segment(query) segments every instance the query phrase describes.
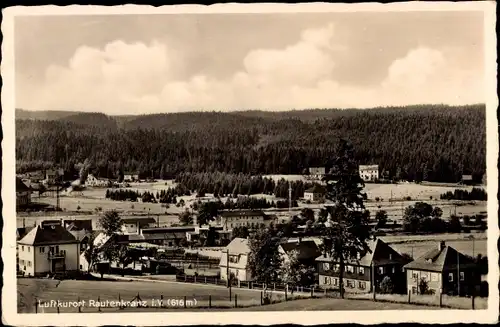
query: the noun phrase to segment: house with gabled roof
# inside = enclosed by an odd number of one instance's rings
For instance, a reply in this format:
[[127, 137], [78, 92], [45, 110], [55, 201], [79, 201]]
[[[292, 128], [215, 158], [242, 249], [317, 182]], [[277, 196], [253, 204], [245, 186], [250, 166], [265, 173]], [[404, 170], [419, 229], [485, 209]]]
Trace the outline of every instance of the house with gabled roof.
[[220, 278], [223, 280], [228, 280], [228, 274], [236, 280], [243, 281], [252, 281], [252, 275], [248, 263], [248, 259], [251, 251], [250, 250], [248, 239], [240, 238], [234, 238], [222, 251], [219, 267], [220, 267]]
[[312, 202], [320, 201], [324, 199], [325, 198], [326, 190], [323, 186], [315, 184], [314, 186], [304, 191], [304, 198], [306, 201], [308, 200]]
[[[391, 279], [396, 291], [404, 292], [405, 288], [405, 277], [403, 267], [407, 262], [401, 255], [385, 242], [380, 239], [373, 241], [368, 241], [368, 249], [359, 254], [358, 258], [346, 262], [343, 276], [344, 280], [344, 289], [348, 292], [372, 292], [374, 284], [376, 292], [379, 288], [380, 282], [387, 276]], [[338, 262], [324, 253], [316, 259], [318, 265], [319, 285], [324, 288], [339, 289], [339, 276], [340, 266]]]
[[[468, 257], [449, 246], [443, 241], [435, 248], [427, 252], [420, 257], [404, 266], [406, 272], [408, 293], [416, 294], [420, 294], [424, 291], [431, 294], [437, 294], [441, 293], [445, 294], [458, 295], [471, 294], [480, 281], [480, 273], [475, 273], [476, 265], [472, 259]], [[421, 282], [425, 284], [425, 288], [420, 286]]]
[[32, 229], [17, 242], [20, 271], [29, 276], [39, 276], [51, 273], [73, 271], [79, 270], [79, 264], [80, 250], [79, 241], [69, 232], [62, 226], [60, 221], [45, 221]]

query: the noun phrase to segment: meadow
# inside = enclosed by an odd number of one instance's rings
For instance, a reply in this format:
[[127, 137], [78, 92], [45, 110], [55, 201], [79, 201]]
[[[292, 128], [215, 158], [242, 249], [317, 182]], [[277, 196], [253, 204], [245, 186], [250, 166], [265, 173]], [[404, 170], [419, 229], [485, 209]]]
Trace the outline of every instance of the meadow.
[[[72, 280], [55, 281], [49, 279], [17, 278], [18, 310], [23, 313], [35, 312], [35, 301], [47, 302], [51, 300], [58, 300], [66, 303], [85, 300], [87, 304], [81, 308], [81, 312], [98, 312], [98, 307], [90, 305], [90, 301], [116, 301], [120, 300], [133, 301], [138, 294], [142, 301], [146, 301], [151, 310], [160, 309], [159, 306], [151, 307], [163, 297], [165, 303], [169, 299], [177, 302], [184, 299], [192, 301], [189, 305], [192, 309], [209, 308], [209, 298], [213, 307], [234, 307], [234, 294], [238, 297], [238, 304], [242, 306], [260, 305], [260, 291], [232, 288], [232, 301], [229, 300], [229, 290], [222, 286], [195, 284], [186, 284], [164, 281], [122, 281], [98, 280], [94, 281]], [[78, 312], [78, 307], [60, 308], [60, 313], [71, 313]], [[57, 312], [57, 307], [40, 308], [37, 312], [52, 313]], [[115, 312], [120, 309], [117, 306], [102, 308], [102, 312]], [[169, 309], [175, 309], [177, 305], [171, 305]], [[134, 310], [134, 308], [129, 307], [123, 311]]]

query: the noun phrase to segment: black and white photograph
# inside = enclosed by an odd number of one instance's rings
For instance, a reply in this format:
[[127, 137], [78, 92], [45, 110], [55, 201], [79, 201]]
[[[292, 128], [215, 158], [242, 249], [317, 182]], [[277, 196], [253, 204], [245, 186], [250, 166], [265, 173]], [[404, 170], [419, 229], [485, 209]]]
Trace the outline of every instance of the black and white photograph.
[[210, 6], [14, 7], [4, 10], [2, 55], [3, 205], [4, 319], [7, 324], [37, 325], [148, 324], [224, 324], [434, 322], [496, 322], [499, 316], [498, 266], [498, 140], [497, 125], [495, 2], [433, 3], [415, 2], [392, 4], [216, 5]]

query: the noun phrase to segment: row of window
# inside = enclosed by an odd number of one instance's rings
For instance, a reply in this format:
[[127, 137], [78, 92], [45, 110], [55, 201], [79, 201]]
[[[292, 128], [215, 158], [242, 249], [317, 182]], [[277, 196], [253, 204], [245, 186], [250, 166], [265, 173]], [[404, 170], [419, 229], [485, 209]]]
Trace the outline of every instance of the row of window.
[[[361, 267], [346, 265], [345, 270], [347, 273], [354, 274], [357, 272], [360, 276], [365, 274], [365, 268]], [[338, 264], [323, 263], [323, 268], [325, 271], [329, 271], [331, 269], [336, 272], [338, 272], [340, 268]], [[389, 272], [390, 271], [394, 274], [396, 271], [395, 267], [390, 267], [392, 269], [386, 269], [389, 268], [389, 267], [385, 267], [381, 266], [376, 268], [379, 274], [384, 274]]]
[[31, 261], [27, 260], [24, 260], [20, 259], [19, 262], [20, 266], [26, 266], [31, 267], [32, 264]]
[[[57, 245], [55, 246], [51, 246], [47, 247], [50, 254], [51, 253], [57, 253], [61, 252], [59, 250], [59, 246]], [[39, 253], [45, 253], [45, 247], [43, 246], [39, 248]], [[61, 251], [64, 252], [66, 251]]]
[[[346, 281], [345, 279], [345, 286], [348, 288], [356, 288], [356, 282], [357, 284], [357, 288], [362, 290], [366, 289], [366, 282], [362, 281], [355, 281], [347, 279]], [[324, 278], [324, 284], [326, 285], [339, 286], [339, 281], [337, 278], [325, 277]]]
[[250, 227], [255, 228], [253, 227], [258, 227], [264, 224], [260, 223], [256, 223], [252, 222], [251, 223], [247, 222], [239, 222], [237, 223], [231, 223], [229, 224], [230, 228], [243, 226]]
[[[419, 280], [419, 278], [421, 278], [425, 280], [429, 280], [430, 278], [430, 281], [435, 282], [439, 281], [439, 274], [437, 273], [429, 272], [431, 273], [424, 272], [420, 272], [419, 276], [419, 272], [413, 271], [412, 274], [412, 278], [415, 280]], [[453, 283], [455, 274], [453, 273], [448, 273], [448, 281]], [[460, 272], [460, 281], [464, 281], [465, 279], [465, 274], [462, 270], [462, 272]]]

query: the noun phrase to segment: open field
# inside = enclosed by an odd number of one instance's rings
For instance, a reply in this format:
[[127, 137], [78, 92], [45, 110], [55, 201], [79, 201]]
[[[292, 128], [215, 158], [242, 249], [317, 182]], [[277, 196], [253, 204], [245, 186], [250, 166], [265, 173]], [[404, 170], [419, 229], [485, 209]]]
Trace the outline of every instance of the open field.
[[[148, 307], [154, 305], [163, 295], [164, 303], [168, 300], [181, 301], [185, 296], [187, 301], [191, 301], [189, 305], [192, 309], [209, 307], [209, 296], [211, 296], [211, 302], [213, 307], [230, 307], [234, 304], [229, 300], [229, 292], [227, 288], [213, 285], [185, 284], [171, 282], [123, 281], [91, 281], [69, 280], [57, 281], [44, 279], [20, 278], [17, 280], [18, 290], [18, 311], [24, 313], [35, 312], [34, 302], [38, 299], [43, 302], [54, 300], [68, 303], [79, 300], [86, 300], [86, 305], [82, 308], [82, 312], [97, 312], [98, 308], [91, 305], [90, 300], [96, 301], [116, 301], [120, 299], [126, 301], [133, 301], [138, 294], [142, 301], [147, 301]], [[232, 288], [233, 302], [235, 293], [238, 298], [238, 304], [242, 306], [260, 305], [260, 291]], [[38, 312], [53, 313], [57, 312], [56, 306], [46, 308], [39, 308]], [[61, 313], [79, 312], [77, 306], [67, 308], [60, 308]], [[102, 312], [115, 312], [119, 310], [116, 306], [112, 307], [102, 308]], [[128, 308], [124, 311], [133, 310], [133, 308]]]

